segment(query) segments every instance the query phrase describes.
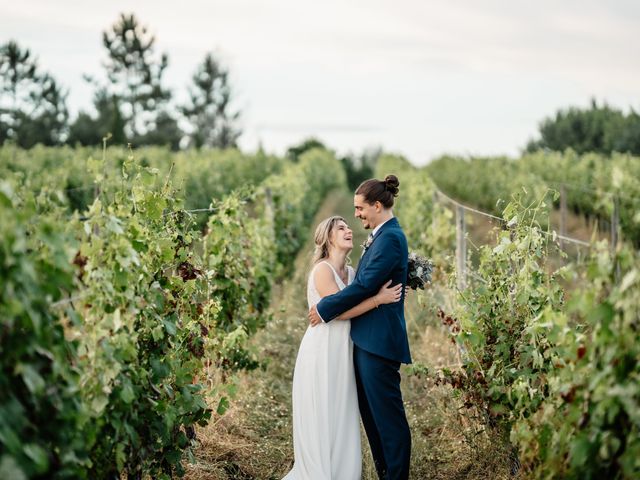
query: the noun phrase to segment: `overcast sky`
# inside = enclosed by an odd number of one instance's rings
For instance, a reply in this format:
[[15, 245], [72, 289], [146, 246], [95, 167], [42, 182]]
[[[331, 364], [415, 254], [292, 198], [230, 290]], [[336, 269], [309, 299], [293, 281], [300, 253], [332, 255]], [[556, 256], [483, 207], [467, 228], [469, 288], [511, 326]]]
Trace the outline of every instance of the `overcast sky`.
[[69, 103], [72, 114], [91, 105], [92, 89], [82, 79], [83, 74], [99, 75], [105, 55], [100, 33], [116, 21], [120, 12], [133, 12], [157, 36], [157, 52], [168, 52], [170, 62], [165, 78], [176, 99], [183, 100], [192, 73], [207, 51], [215, 51], [231, 71], [237, 107], [243, 111], [241, 146], [252, 151], [261, 143], [266, 150], [281, 153], [289, 146], [313, 134], [341, 153], [376, 145], [405, 155], [413, 162], [420, 165], [443, 153], [515, 155], [536, 132], [540, 119], [567, 105], [587, 106], [591, 96], [620, 108], [640, 110], [640, 0], [539, 0], [534, 2], [521, 0], [339, 0], [225, 0], [139, 1], [0, 0], [0, 43], [14, 39], [37, 55], [40, 64], [70, 90]]

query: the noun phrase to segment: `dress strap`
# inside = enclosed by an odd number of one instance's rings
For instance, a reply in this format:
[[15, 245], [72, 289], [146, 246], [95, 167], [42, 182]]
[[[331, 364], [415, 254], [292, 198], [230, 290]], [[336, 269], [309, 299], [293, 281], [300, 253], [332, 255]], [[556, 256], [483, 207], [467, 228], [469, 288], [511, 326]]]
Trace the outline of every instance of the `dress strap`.
[[347, 285], [348, 285], [353, 282], [353, 281], [355, 277], [355, 271], [351, 265], [348, 265], [347, 267], [348, 273], [347, 278], [348, 276]]
[[329, 261], [324, 260], [318, 263], [324, 263], [328, 265], [331, 269], [333, 273], [336, 280], [340, 282], [343, 286], [345, 286], [345, 282], [341, 279], [339, 275], [333, 266], [334, 265], [331, 265]]

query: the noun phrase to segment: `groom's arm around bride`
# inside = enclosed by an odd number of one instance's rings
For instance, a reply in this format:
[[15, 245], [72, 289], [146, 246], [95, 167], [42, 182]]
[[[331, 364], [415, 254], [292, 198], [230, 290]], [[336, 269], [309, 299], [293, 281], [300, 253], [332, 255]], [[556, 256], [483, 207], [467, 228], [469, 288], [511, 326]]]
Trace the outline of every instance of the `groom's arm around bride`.
[[347, 310], [357, 305], [366, 299], [376, 294], [387, 280], [392, 280], [392, 285], [403, 284], [407, 278], [391, 278], [391, 272], [395, 271], [402, 258], [402, 249], [401, 240], [397, 237], [384, 237], [380, 242], [379, 249], [372, 245], [371, 257], [366, 268], [360, 268], [353, 282], [339, 295], [331, 295], [324, 298], [318, 311], [324, 322], [328, 322], [334, 319]]

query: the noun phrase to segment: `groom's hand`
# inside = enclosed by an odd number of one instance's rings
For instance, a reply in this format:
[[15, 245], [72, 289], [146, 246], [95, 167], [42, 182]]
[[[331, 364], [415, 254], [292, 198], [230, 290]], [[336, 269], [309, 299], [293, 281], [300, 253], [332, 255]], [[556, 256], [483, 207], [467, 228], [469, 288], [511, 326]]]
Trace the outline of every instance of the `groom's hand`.
[[323, 322], [319, 315], [317, 311], [317, 307], [314, 305], [309, 311], [308, 316], [310, 323], [311, 326], [313, 327]]

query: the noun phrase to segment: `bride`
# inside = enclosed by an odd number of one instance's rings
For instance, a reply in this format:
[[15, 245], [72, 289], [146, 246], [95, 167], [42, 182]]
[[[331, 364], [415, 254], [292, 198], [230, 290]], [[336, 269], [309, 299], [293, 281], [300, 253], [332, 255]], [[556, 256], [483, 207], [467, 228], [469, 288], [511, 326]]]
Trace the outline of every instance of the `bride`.
[[[402, 284], [389, 288], [390, 280], [375, 295], [338, 317], [338, 321], [307, 328], [300, 346], [294, 370], [292, 394], [293, 417], [294, 467], [283, 480], [355, 480], [361, 478], [361, 450], [359, 416], [356, 385], [352, 354], [353, 346], [350, 336], [350, 318], [356, 317], [380, 305], [400, 301]], [[315, 231], [315, 250], [307, 288], [307, 299], [310, 308], [326, 296], [343, 289], [353, 281], [355, 274], [353, 268], [348, 265], [348, 255], [353, 247], [352, 232], [343, 217], [333, 216], [320, 223]]]

